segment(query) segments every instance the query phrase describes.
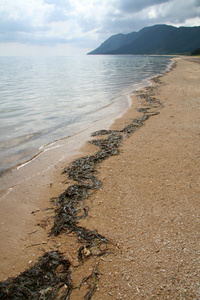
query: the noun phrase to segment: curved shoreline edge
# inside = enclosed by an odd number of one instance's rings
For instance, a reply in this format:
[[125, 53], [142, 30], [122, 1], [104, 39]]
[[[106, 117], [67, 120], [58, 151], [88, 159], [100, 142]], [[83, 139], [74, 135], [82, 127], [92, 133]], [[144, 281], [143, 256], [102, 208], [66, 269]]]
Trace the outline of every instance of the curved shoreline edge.
[[[102, 256], [109, 253], [109, 249], [107, 245], [110, 241], [105, 237], [101, 236], [97, 231], [93, 231], [77, 226], [80, 219], [80, 207], [82, 207], [83, 212], [83, 218], [87, 217], [86, 209], [83, 205], [85, 198], [88, 198], [91, 194], [91, 190], [94, 194], [94, 190], [101, 188], [102, 184], [94, 174], [98, 172], [98, 168], [103, 161], [111, 156], [120, 154], [120, 145], [124, 138], [127, 138], [142, 126], [152, 116], [159, 114], [159, 109], [163, 106], [160, 102], [154, 98], [153, 90], [157, 87], [155, 85], [146, 87], [148, 92], [139, 94], [139, 91], [136, 92], [138, 96], [145, 100], [149, 107], [141, 107], [136, 110], [142, 115], [138, 119], [134, 118], [131, 123], [130, 123], [120, 130], [100, 130], [93, 133], [92, 136], [107, 136], [107, 139], [103, 138], [91, 140], [90, 143], [100, 147], [100, 150], [96, 152], [96, 154], [79, 158], [72, 162], [71, 166], [65, 171], [68, 175], [69, 178], [76, 182], [76, 183], [68, 187], [59, 197], [54, 199], [56, 202], [55, 213], [54, 224], [51, 230], [51, 235], [57, 236], [62, 232], [66, 231], [66, 233], [73, 232], [78, 236], [78, 241], [84, 245], [79, 248], [77, 257], [83, 262], [85, 258], [95, 255], [91, 250], [93, 248], [98, 248], [98, 256]], [[16, 281], [12, 278], [10, 282], [5, 284], [1, 289], [9, 290], [18, 289], [17, 285], [12, 284]], [[158, 75], [149, 81], [159, 84], [159, 78], [163, 75]], [[83, 249], [87, 249], [89, 255], [84, 255]], [[37, 264], [30, 269], [34, 274], [34, 269], [38, 267]], [[102, 249], [101, 250], [102, 244], [106, 244], [106, 248]], [[26, 272], [18, 276], [24, 277]], [[11, 297], [14, 295], [8, 293], [7, 295]], [[54, 258], [56, 254], [52, 255], [52, 259]], [[49, 255], [47, 252], [43, 256]], [[43, 257], [38, 260], [43, 261]], [[173, 69], [173, 63], [170, 69]], [[19, 297], [20, 295], [20, 286], [19, 288]], [[42, 276], [46, 276], [45, 272]], [[40, 289], [38, 289], [38, 293], [40, 293]], [[26, 297], [31, 296], [27, 294]]]
[[[53, 140], [36, 148], [31, 150], [27, 152], [27, 158], [23, 157], [23, 152], [16, 153], [11, 155], [11, 163], [5, 159], [7, 162], [7, 167], [5, 162], [2, 161], [2, 164], [0, 172], [0, 176], [3, 176], [4, 173], [13, 172], [16, 168], [18, 169], [32, 162], [36, 158], [40, 155], [43, 154], [42, 150], [49, 151], [52, 145], [57, 144], [59, 148], [63, 141], [69, 138], [74, 135], [80, 135], [80, 133], [88, 129], [89, 125], [91, 128], [94, 124], [90, 123], [84, 125], [76, 131], [76, 130], [68, 136], [64, 136], [61, 138]], [[132, 84], [124, 88], [121, 91], [117, 92], [114, 98], [109, 100], [109, 103], [104, 106], [86, 114], [93, 114], [98, 111], [102, 111], [105, 117], [111, 115], [113, 120], [119, 117], [131, 104], [128, 99], [128, 95], [132, 93], [132, 89], [137, 90], [142, 88], [146, 86], [151, 78], [152, 77], [144, 79], [139, 83]], [[15, 139], [23, 140], [23, 138], [30, 138], [41, 134], [43, 132], [34, 132], [36, 133], [25, 135], [26, 136], [21, 136]], [[170, 57], [167, 65], [166, 66], [166, 72], [170, 66]], [[90, 122], [96, 123], [100, 121], [100, 119], [95, 120]], [[110, 112], [105, 110], [110, 106], [111, 106]], [[111, 126], [111, 117], [110, 122], [107, 126]], [[101, 116], [102, 121], [105, 118]], [[102, 122], [102, 123], [104, 127], [104, 123]], [[123, 97], [124, 99], [120, 99]], [[156, 76], [159, 74], [155, 75]]]
[[[142, 106], [137, 108], [137, 114], [141, 115], [139, 118], [134, 118], [132, 122], [120, 129], [114, 129], [110, 131], [100, 131], [95, 135], [106, 135], [104, 134], [110, 135], [110, 139], [98, 139], [94, 140], [93, 144], [100, 147], [106, 153], [107, 157], [114, 156], [118, 154], [117, 150], [121, 141], [121, 134], [127, 135], [133, 132], [138, 132], [138, 128], [142, 127], [144, 122], [148, 120], [150, 116], [157, 116], [162, 105], [160, 101], [153, 97], [155, 96], [156, 90], [160, 83], [158, 77], [154, 80], [155, 84], [151, 86], [146, 88], [144, 92], [140, 92], [138, 95], [143, 103]], [[94, 267], [85, 281], [86, 284], [89, 279], [93, 278], [95, 284], [92, 291], [89, 290], [85, 295], [92, 296], [89, 292], [94, 292], [97, 287], [98, 283], [98, 279], [101, 271], [98, 271], [97, 267], [100, 262], [96, 260], [99, 256], [99, 260], [110, 252], [114, 252], [116, 254], [119, 250], [118, 246], [111, 244], [114, 249], [111, 250], [108, 245], [108, 241], [111, 240], [110, 237], [103, 237], [101, 234], [100, 240], [106, 245], [102, 249], [102, 243], [99, 243], [98, 238], [98, 233], [87, 229], [87, 234], [92, 241], [91, 232], [94, 234], [95, 243], [90, 243], [86, 240], [82, 239], [79, 240], [82, 246], [76, 241], [74, 241], [74, 236], [71, 232], [70, 235], [69, 240], [73, 240], [72, 244], [72, 248], [76, 249], [75, 253], [78, 254], [79, 259], [76, 265], [76, 258], [69, 258], [73, 261], [72, 264], [72, 268], [76, 273], [79, 268], [84, 270], [88, 269], [88, 263], [91, 269], [91, 264], [95, 262], [96, 269]], [[69, 204], [69, 198], [71, 197], [73, 203], [75, 195], [78, 201], [78, 205], [80, 205], [80, 197], [79, 193], [84, 196], [82, 200], [87, 202], [92, 200], [90, 198], [86, 200], [85, 193], [85, 188], [88, 192], [88, 189], [97, 189], [101, 188], [101, 184], [99, 184], [98, 179], [95, 179], [96, 170], [93, 166], [93, 160], [92, 163], [92, 174], [88, 174], [88, 173], [84, 171], [86, 169], [91, 169], [88, 165], [89, 156], [87, 156], [87, 165], [83, 164], [83, 169], [81, 172], [79, 169], [77, 178], [77, 168], [81, 163], [80, 159], [75, 160], [71, 167], [67, 171], [68, 175], [72, 174], [71, 176], [71, 180], [75, 181], [76, 179], [77, 183], [70, 185], [65, 192], [60, 195], [57, 199], [58, 201], [58, 205], [63, 206], [62, 208], [66, 211], [66, 205], [65, 207], [61, 201], [66, 202], [66, 197]], [[73, 228], [77, 227], [77, 220], [74, 221], [76, 222], [72, 224], [70, 220], [70, 225], [74, 225], [71, 228], [67, 226], [65, 221], [64, 226], [60, 231], [66, 230], [73, 231]], [[65, 238], [62, 234], [59, 241], [63, 241], [59, 247], [58, 246], [61, 243], [57, 242], [57, 246], [56, 248], [54, 243], [54, 249], [60, 248], [65, 242]], [[52, 225], [51, 216], [47, 218], [47, 232]], [[80, 220], [81, 215], [78, 215], [76, 205], [73, 207], [70, 203], [70, 208], [75, 208], [74, 209], [76, 217]], [[52, 241], [48, 241], [45, 245], [46, 249], [52, 247]], [[87, 210], [85, 206], [82, 206], [83, 211], [86, 213], [82, 215], [87, 216]], [[71, 172], [73, 165], [75, 166], [73, 175]], [[111, 146], [110, 154], [108, 147], [109, 143]], [[82, 171], [83, 175], [84, 178], [79, 177]], [[80, 188], [81, 184], [84, 190], [80, 191]], [[77, 189], [75, 191], [71, 191], [72, 187]], [[59, 214], [59, 208], [55, 211]], [[88, 262], [93, 259], [93, 262], [91, 263]], [[57, 221], [61, 220], [60, 216]], [[86, 263], [82, 264], [85, 259]], [[94, 157], [93, 153], [90, 157]], [[100, 151], [97, 151], [99, 156]], [[93, 186], [95, 181], [96, 186]], [[69, 287], [71, 283], [66, 286]], [[97, 173], [99, 170], [97, 167]], [[73, 214], [71, 218], [74, 218]], [[75, 294], [78, 292], [75, 290]], [[80, 226], [78, 232], [80, 231]], [[39, 293], [41, 291], [38, 289]], [[63, 212], [60, 214], [63, 215]], [[87, 182], [86, 184], [85, 179]]]

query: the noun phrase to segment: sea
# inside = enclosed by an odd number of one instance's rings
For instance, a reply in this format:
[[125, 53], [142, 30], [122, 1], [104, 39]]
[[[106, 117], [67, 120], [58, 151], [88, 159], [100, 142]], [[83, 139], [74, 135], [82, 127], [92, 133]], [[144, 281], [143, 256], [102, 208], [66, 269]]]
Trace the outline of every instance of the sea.
[[139, 89], [150, 84], [149, 79], [163, 73], [170, 68], [172, 57], [166, 56], [112, 55], [108, 56], [101, 55], [95, 56], [84, 56], [52, 57], [0, 57], [0, 175], [10, 169], [24, 164], [37, 156], [47, 144], [50, 152], [51, 146], [55, 148], [55, 143], [73, 136], [98, 122], [106, 117], [111, 121], [125, 111], [130, 105], [130, 94]]

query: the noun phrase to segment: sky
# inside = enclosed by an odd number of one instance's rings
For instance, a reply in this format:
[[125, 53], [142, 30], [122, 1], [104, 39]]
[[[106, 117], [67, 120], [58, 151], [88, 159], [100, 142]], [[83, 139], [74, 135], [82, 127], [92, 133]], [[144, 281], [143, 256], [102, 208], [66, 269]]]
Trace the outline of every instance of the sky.
[[200, 26], [200, 0], [0, 0], [0, 56], [42, 55], [84, 55], [88, 52], [93, 50], [112, 35], [119, 33], [129, 33], [134, 31], [138, 31], [145, 27], [157, 24], [166, 24], [178, 27], [183, 26]]

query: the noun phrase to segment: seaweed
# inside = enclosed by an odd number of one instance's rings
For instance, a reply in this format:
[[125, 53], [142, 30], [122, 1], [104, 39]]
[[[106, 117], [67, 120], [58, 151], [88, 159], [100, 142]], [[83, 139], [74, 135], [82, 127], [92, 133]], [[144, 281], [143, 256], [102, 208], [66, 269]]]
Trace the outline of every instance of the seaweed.
[[[87, 259], [94, 256], [102, 256], [111, 253], [108, 246], [111, 242], [95, 230], [90, 230], [79, 225], [80, 220], [87, 217], [89, 209], [84, 203], [84, 200], [88, 198], [97, 190], [102, 188], [102, 183], [98, 178], [98, 173], [97, 168], [104, 160], [112, 156], [118, 155], [120, 151], [119, 149], [124, 137], [128, 138], [133, 133], [137, 130], [152, 116], [159, 114], [159, 111], [151, 111], [152, 108], [157, 108], [163, 105], [155, 98], [153, 93], [154, 87], [147, 87], [147, 93], [139, 93], [138, 96], [146, 101], [146, 107], [141, 107], [137, 110], [143, 115], [137, 119], [133, 119], [130, 123], [119, 130], [100, 130], [93, 133], [92, 137], [101, 136], [107, 136], [107, 138], [95, 139], [88, 142], [100, 148], [95, 154], [82, 157], [75, 160], [70, 167], [64, 169], [63, 173], [68, 175], [69, 178], [74, 181], [59, 197], [52, 199], [55, 206], [55, 210], [54, 223], [49, 234], [56, 236], [63, 232], [75, 234], [79, 243], [82, 244], [79, 248], [78, 253], [78, 260], [83, 263]], [[16, 277], [12, 278], [0, 283], [0, 299], [4, 300], [15, 299], [61, 299], [69, 299], [71, 293], [74, 288], [72, 282], [70, 275], [70, 264], [69, 260], [57, 251], [46, 252], [37, 263]], [[88, 291], [84, 297], [85, 300], [89, 300], [97, 289], [100, 273], [98, 269], [98, 264], [93, 269], [92, 273], [87, 277], [83, 278], [82, 282], [79, 287], [84, 283], [88, 283]], [[46, 226], [50, 217], [44, 223]]]
[[162, 106], [162, 103], [154, 97], [154, 93], [153, 95], [152, 90], [155, 88], [153, 87], [148, 87], [150, 88], [145, 88], [151, 90], [147, 93], [143, 93], [136, 95], [140, 98], [143, 99], [148, 103], [151, 105], [154, 104], [158, 104], [156, 105]]
[[[72, 163], [71, 167], [64, 170], [64, 173], [67, 173], [69, 178], [77, 182], [77, 183], [72, 185], [67, 188], [65, 192], [60, 195], [56, 200], [57, 207], [55, 211], [55, 215], [54, 224], [51, 231], [51, 234], [58, 235], [63, 231], [68, 232], [72, 232], [76, 233], [78, 240], [82, 242], [88, 242], [92, 244], [97, 240], [103, 242], [107, 242], [107, 239], [98, 234], [96, 231], [91, 231], [84, 228], [78, 226], [78, 221], [82, 218], [86, 217], [88, 210], [87, 211], [83, 204], [84, 199], [88, 198], [94, 191], [102, 187], [102, 183], [98, 179], [96, 175], [97, 173], [97, 166], [104, 160], [113, 155], [120, 154], [118, 149], [122, 140], [123, 136], [119, 133], [112, 133], [105, 139], [96, 139], [89, 142], [99, 147], [101, 149], [96, 154], [79, 158]], [[84, 212], [81, 216], [79, 215], [82, 210]]]
[[92, 273], [88, 276], [83, 278], [82, 282], [81, 283], [79, 288], [81, 288], [81, 287], [83, 283], [87, 283], [88, 285], [88, 291], [84, 297], [85, 300], [90, 300], [92, 296], [95, 292], [98, 286], [99, 278], [100, 275], [103, 275], [99, 272], [98, 268], [98, 265], [96, 265], [93, 269]]
[[91, 136], [93, 137], [101, 135], [108, 135], [119, 131], [115, 130], [99, 130], [93, 133], [92, 134]]
[[10, 278], [5, 281], [0, 283], [0, 299], [4, 300], [19, 299], [49, 299], [47, 300], [56, 299], [69, 299], [72, 289], [72, 282], [70, 277], [70, 273], [69, 269], [71, 264], [67, 258], [57, 251], [46, 252], [42, 257], [39, 258], [38, 262], [27, 270], [22, 273], [18, 276], [14, 278]]
[[83, 228], [78, 225], [80, 219], [87, 217], [88, 211], [89, 209], [84, 207], [84, 200], [90, 196], [94, 191], [99, 189], [102, 187], [102, 183], [97, 176], [98, 175], [97, 168], [103, 161], [111, 156], [117, 155], [120, 153], [119, 148], [124, 136], [128, 137], [140, 127], [144, 125], [143, 124], [150, 117], [159, 113], [156, 111], [150, 111], [150, 107], [137, 109], [144, 114], [137, 119], [133, 119], [130, 123], [120, 130], [100, 130], [93, 133], [91, 136], [108, 135], [108, 138], [94, 139], [88, 142], [100, 148], [94, 155], [90, 155], [79, 158], [72, 162], [71, 166], [63, 170], [63, 173], [68, 175], [68, 178], [72, 179], [76, 183], [68, 187], [65, 192], [60, 195], [56, 200], [56, 205], [54, 223], [50, 235], [58, 235], [62, 232], [70, 233], [72, 232], [76, 234], [80, 243], [88, 243], [91, 245], [96, 242], [96, 240], [107, 243], [107, 239], [96, 232]]
[[140, 127], [143, 126], [143, 121], [139, 119], [133, 119], [131, 122], [122, 129], [119, 131], [121, 132], [125, 134], [126, 134], [127, 138], [128, 137], [133, 133]]

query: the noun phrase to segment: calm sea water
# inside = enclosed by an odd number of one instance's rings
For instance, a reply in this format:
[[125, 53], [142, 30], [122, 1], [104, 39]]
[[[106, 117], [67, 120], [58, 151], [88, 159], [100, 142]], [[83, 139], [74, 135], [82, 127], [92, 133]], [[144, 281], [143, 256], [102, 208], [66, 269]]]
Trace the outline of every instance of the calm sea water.
[[124, 107], [128, 105], [127, 95], [136, 89], [147, 84], [148, 79], [163, 72], [168, 68], [171, 61], [169, 57], [157, 56], [83, 56], [80, 57], [0, 57], [0, 170], [1, 172], [27, 160], [37, 154], [41, 146], [69, 136], [83, 130], [83, 128], [104, 117], [104, 108], [109, 106], [110, 111], [114, 109], [120, 112]]

